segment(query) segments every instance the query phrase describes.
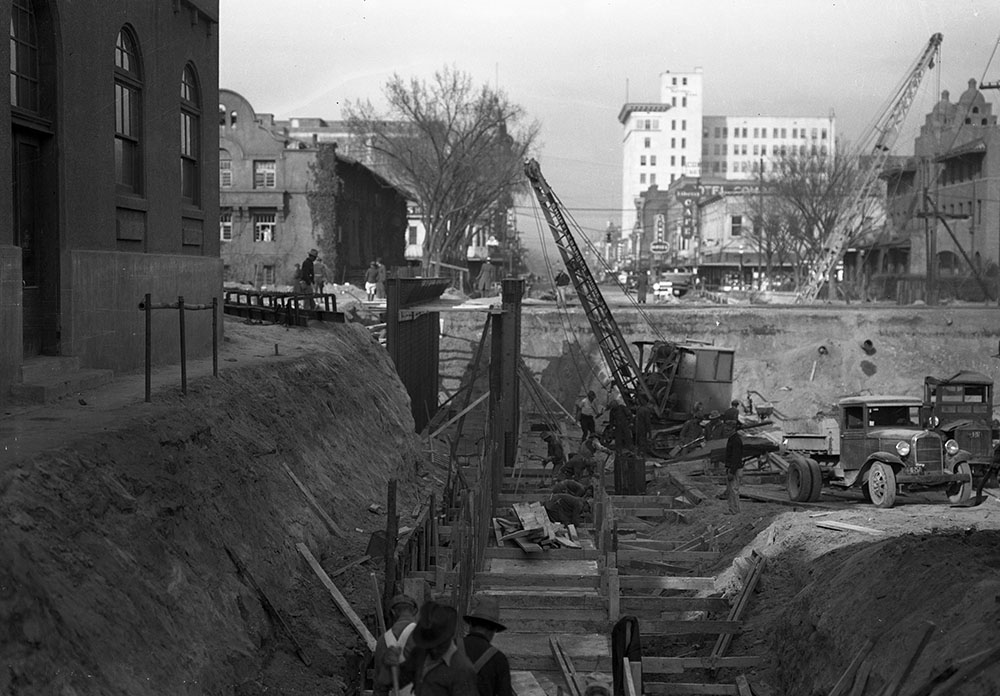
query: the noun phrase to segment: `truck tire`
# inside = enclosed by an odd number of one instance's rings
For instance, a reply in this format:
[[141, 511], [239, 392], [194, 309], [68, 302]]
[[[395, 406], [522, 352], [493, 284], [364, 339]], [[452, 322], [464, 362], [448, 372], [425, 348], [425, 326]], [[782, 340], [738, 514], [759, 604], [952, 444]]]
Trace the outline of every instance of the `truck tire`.
[[883, 508], [893, 508], [896, 496], [896, 481], [895, 474], [891, 466], [886, 463], [875, 461], [869, 470], [867, 486], [872, 501], [875, 506]]
[[812, 492], [813, 487], [812, 476], [812, 472], [805, 462], [796, 459], [792, 461], [788, 469], [786, 480], [786, 485], [790, 499], [796, 502], [807, 502]]
[[822, 472], [818, 462], [811, 458], [806, 461], [806, 465], [811, 479], [811, 485], [806, 502], [816, 502], [820, 499], [822, 487]]
[[971, 467], [967, 460], [955, 463], [953, 473], [962, 475], [967, 477], [967, 481], [961, 483], [957, 482], [952, 482], [947, 485], [946, 492], [950, 503], [955, 504], [962, 504], [967, 502], [971, 497], [973, 490], [973, 484]]

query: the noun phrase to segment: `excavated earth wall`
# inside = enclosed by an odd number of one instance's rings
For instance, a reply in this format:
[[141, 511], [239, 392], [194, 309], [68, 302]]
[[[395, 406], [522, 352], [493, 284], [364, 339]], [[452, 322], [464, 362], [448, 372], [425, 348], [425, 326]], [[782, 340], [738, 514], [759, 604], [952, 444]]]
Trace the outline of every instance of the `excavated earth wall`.
[[[343, 693], [343, 675], [357, 671], [358, 639], [295, 548], [303, 541], [330, 572], [361, 556], [372, 531], [385, 527], [385, 517], [367, 511], [371, 503], [384, 503], [387, 480], [399, 480], [400, 509], [408, 512], [423, 499], [426, 476], [418, 476], [421, 453], [405, 393], [384, 350], [358, 325], [338, 325], [328, 333], [326, 350], [229, 367], [220, 378], [194, 381], [186, 398], [170, 393], [155, 394], [153, 405], [135, 405], [115, 427], [0, 465], [0, 694], [57, 696], [306, 693]], [[299, 640], [312, 667], [303, 665], [247, 580], [238, 575], [226, 547], [240, 558]], [[362, 616], [371, 613], [372, 595], [368, 568], [338, 576], [337, 582]], [[331, 535], [280, 464], [288, 465], [342, 529], [342, 535]]]
[[[966, 368], [997, 377], [1000, 308], [981, 306], [933, 308], [914, 306], [836, 306], [790, 307], [712, 305], [696, 307], [647, 308], [653, 331], [635, 308], [611, 307], [626, 340], [691, 339], [736, 348], [733, 396], [743, 399], [749, 389], [760, 393], [754, 400], [768, 399], [787, 419], [811, 419], [819, 412], [830, 412], [838, 397], [863, 392], [920, 395], [925, 375], [948, 376]], [[602, 364], [586, 315], [577, 306], [567, 316], [553, 308], [526, 306], [522, 317], [522, 352], [529, 366], [566, 408], [603, 377], [585, 366]], [[442, 373], [446, 389], [453, 389], [467, 365], [483, 328], [482, 313], [452, 313], [443, 316]], [[864, 341], [871, 341], [873, 352], [865, 350]]]

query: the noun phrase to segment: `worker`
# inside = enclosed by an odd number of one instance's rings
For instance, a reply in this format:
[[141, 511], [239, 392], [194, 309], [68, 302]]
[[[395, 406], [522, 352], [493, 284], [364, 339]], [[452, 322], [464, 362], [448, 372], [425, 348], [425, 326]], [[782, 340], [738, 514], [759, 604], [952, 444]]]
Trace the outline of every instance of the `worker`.
[[647, 402], [643, 402], [636, 410], [634, 427], [635, 429], [635, 441], [637, 453], [641, 455], [647, 454], [649, 446], [649, 439], [651, 434], [654, 411], [651, 405]]
[[[403, 660], [407, 657], [412, 647], [409, 643], [409, 639], [416, 625], [417, 603], [412, 597], [404, 594], [394, 596], [390, 601], [388, 607], [392, 626], [378, 638], [374, 652], [374, 663], [376, 672], [373, 687], [373, 696], [387, 696], [393, 688], [392, 667], [386, 663], [386, 655], [388, 648], [401, 648]], [[410, 696], [412, 692], [412, 684], [399, 689], [399, 696]]]
[[547, 431], [542, 436], [542, 440], [546, 442], [547, 448], [546, 457], [541, 460], [542, 468], [551, 463], [553, 467], [553, 473], [560, 471], [566, 463], [566, 458], [563, 446], [556, 434], [551, 431]]
[[566, 307], [566, 287], [568, 287], [571, 281], [570, 276], [563, 270], [561, 268], [554, 278], [555, 287], [556, 289], [558, 306], [562, 307]]
[[602, 411], [598, 404], [596, 394], [593, 390], [589, 390], [584, 398], [577, 403], [576, 410], [576, 418], [580, 425], [582, 432], [581, 439], [586, 440], [588, 435], [596, 433], [596, 418], [600, 416]]
[[567, 494], [555, 494], [542, 504], [551, 521], [567, 525], [579, 525], [590, 511], [590, 504], [587, 499]]
[[453, 607], [433, 601], [426, 601], [420, 609], [415, 628], [410, 638], [414, 647], [405, 660], [401, 659], [401, 650], [396, 648], [387, 650], [386, 664], [399, 664], [400, 685], [413, 684], [413, 696], [478, 696], [476, 673], [468, 657], [458, 647], [456, 640], [458, 613]]
[[492, 640], [496, 633], [504, 631], [506, 627], [499, 620], [499, 600], [494, 596], [479, 594], [474, 599], [472, 609], [463, 619], [469, 624], [469, 631], [464, 640], [464, 649], [477, 675], [478, 696], [514, 696], [512, 687], [509, 661], [505, 654], [492, 644]]
[[610, 423], [614, 430], [615, 444], [615, 450], [616, 454], [632, 449], [633, 445], [631, 418], [628, 409], [621, 399], [616, 399], [612, 404], [610, 408]]
[[700, 424], [703, 429], [705, 439], [710, 440], [722, 437], [722, 421], [720, 412], [717, 410], [712, 410], [709, 414], [706, 419], [701, 421]]
[[593, 488], [570, 478], [556, 482], [552, 488], [552, 495], [561, 494], [567, 494], [582, 498], [591, 497]]
[[740, 432], [734, 432], [727, 439], [725, 454], [726, 478], [727, 483], [726, 494], [728, 505], [728, 513], [734, 515], [740, 512], [739, 492], [743, 465], [743, 441]]

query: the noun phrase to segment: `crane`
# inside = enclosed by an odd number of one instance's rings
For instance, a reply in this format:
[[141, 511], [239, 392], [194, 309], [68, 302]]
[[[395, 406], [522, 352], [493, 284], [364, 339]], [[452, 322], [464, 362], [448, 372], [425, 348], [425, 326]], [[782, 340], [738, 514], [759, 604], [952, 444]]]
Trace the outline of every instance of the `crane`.
[[874, 191], [877, 182], [924, 76], [939, 57], [943, 34], [935, 33], [909, 70], [904, 81], [862, 142], [859, 152], [868, 154], [859, 161], [859, 183], [845, 209], [845, 213], [839, 218], [810, 272], [808, 280], [798, 295], [798, 302], [809, 302], [814, 301], [831, 271], [839, 261], [847, 243], [863, 222], [866, 201]]
[[[663, 340], [634, 342], [639, 349], [638, 361], [627, 344], [572, 234], [560, 201], [546, 181], [536, 160], [530, 159], [525, 162], [525, 172], [541, 208], [613, 380], [626, 406], [633, 412], [642, 404], [650, 405], [659, 423], [668, 425], [683, 421], [699, 401], [707, 411], [728, 409], [732, 397], [733, 349], [690, 341], [676, 342]], [[639, 368], [646, 345], [651, 349], [643, 370]]]

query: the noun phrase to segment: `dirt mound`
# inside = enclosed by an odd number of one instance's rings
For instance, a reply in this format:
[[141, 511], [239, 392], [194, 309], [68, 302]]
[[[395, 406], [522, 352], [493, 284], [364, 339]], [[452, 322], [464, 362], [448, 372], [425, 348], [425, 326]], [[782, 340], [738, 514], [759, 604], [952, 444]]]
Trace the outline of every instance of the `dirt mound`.
[[[341, 676], [355, 672], [356, 635], [294, 548], [304, 541], [331, 572], [362, 555], [371, 532], [384, 527], [385, 518], [367, 511], [369, 504], [384, 501], [388, 478], [400, 480], [401, 525], [429, 487], [405, 392], [384, 351], [359, 327], [344, 325], [308, 332], [231, 325], [229, 346], [240, 345], [239, 359], [224, 351], [223, 360], [241, 360], [218, 379], [195, 380], [184, 399], [174, 390], [155, 394], [153, 405], [135, 404], [116, 426], [3, 465], [0, 475], [0, 618], [5, 631], [0, 647], [0, 694], [38, 695], [340, 693], [345, 687]], [[302, 644], [313, 666], [306, 668], [227, 555], [228, 547], [244, 562]], [[370, 568], [359, 567], [336, 580], [361, 616], [371, 612]], [[341, 527], [344, 534], [332, 537], [281, 466], [287, 464]]]

